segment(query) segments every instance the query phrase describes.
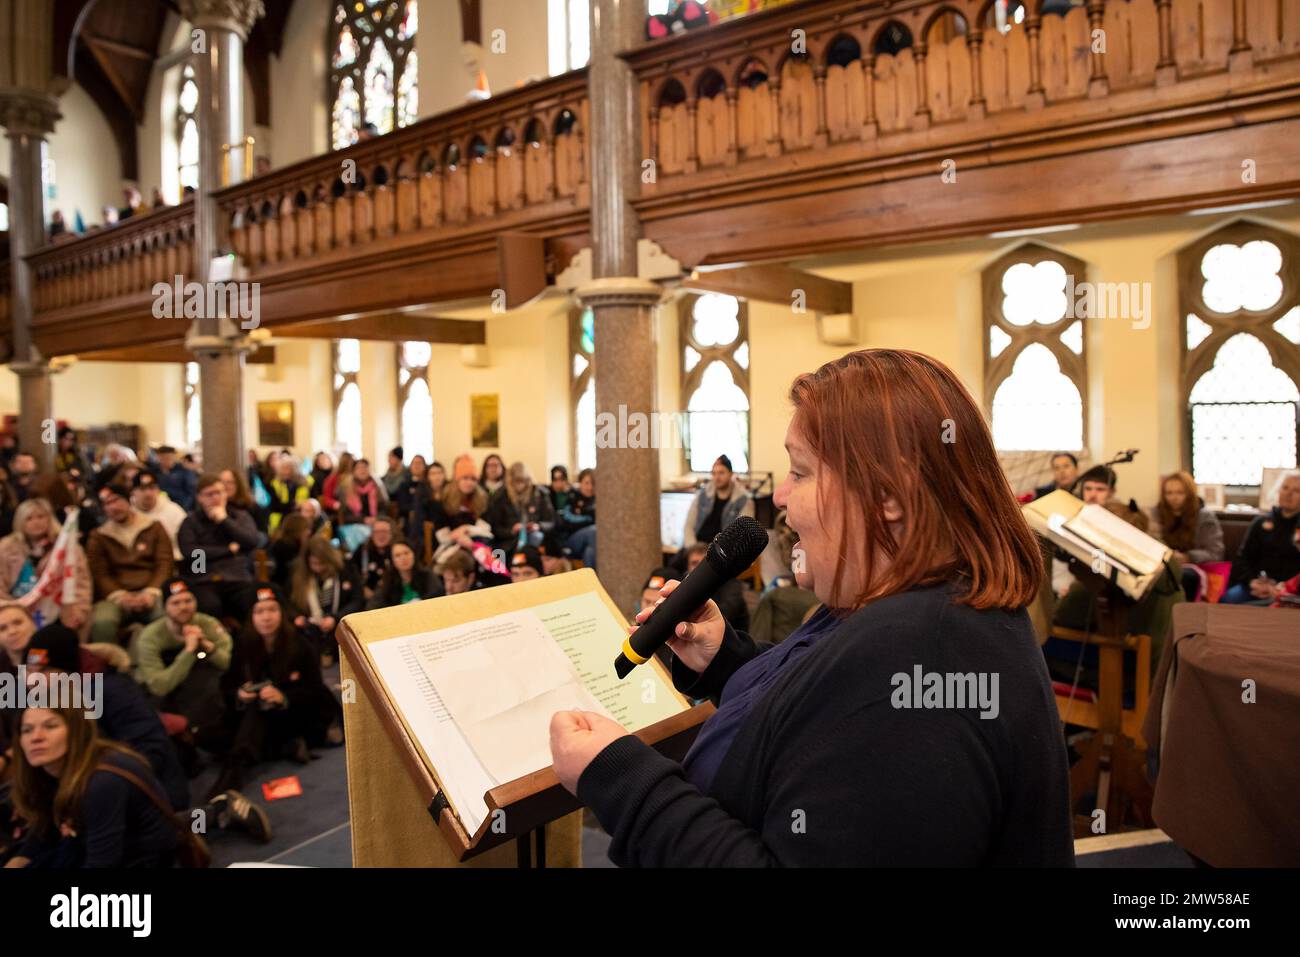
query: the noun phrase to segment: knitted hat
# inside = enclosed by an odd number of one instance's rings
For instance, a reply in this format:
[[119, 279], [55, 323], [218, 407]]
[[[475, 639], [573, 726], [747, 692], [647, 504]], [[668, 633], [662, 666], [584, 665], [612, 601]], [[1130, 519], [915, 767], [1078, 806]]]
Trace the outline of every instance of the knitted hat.
[[511, 568], [532, 567], [540, 574], [544, 574], [541, 552], [536, 547], [527, 546], [514, 552], [510, 561]]
[[26, 653], [27, 666], [53, 669], [65, 672], [75, 672], [80, 670], [80, 642], [76, 632], [59, 622], [55, 622], [41, 628], [34, 634], [29, 642]]
[[179, 594], [188, 594], [192, 593], [190, 588], [186, 582], [181, 578], [177, 577], [173, 577], [164, 582], [161, 589], [164, 604], [173, 597]]
[[676, 581], [680, 580], [680, 574], [676, 571], [667, 567], [660, 567], [653, 571], [643, 586], [642, 591], [649, 589], [657, 591], [663, 588], [668, 581]]

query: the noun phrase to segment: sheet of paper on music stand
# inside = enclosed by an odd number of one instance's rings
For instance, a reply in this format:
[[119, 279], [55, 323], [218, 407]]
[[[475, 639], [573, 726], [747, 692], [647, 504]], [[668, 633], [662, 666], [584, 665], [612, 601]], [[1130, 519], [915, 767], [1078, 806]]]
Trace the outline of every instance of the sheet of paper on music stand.
[[531, 610], [502, 614], [487, 620], [429, 633], [415, 647], [416, 657], [450, 715], [495, 784], [502, 784], [550, 765], [549, 724], [554, 712], [575, 709], [608, 713], [583, 685], [573, 666]]
[[[485, 767], [478, 750], [492, 750], [472, 742], [460, 725], [491, 719], [489, 712], [503, 714], [500, 672], [448, 681], [445, 674], [440, 681], [453, 701], [446, 701], [423, 666], [431, 647], [440, 649], [440, 656], [468, 648], [497, 633], [501, 621], [522, 615], [533, 623], [532, 638], [557, 659], [546, 659], [545, 678], [534, 679], [530, 674], [516, 680], [516, 687], [548, 694], [558, 688], [558, 658], [566, 660], [588, 698], [583, 704], [561, 703], [570, 699], [535, 695], [532, 721], [538, 728], [523, 739], [542, 737], [545, 747], [533, 764], [514, 778], [549, 766], [549, 718], [554, 711], [575, 707], [606, 713], [633, 733], [679, 712], [685, 705], [659, 670], [645, 665], [626, 680], [619, 680], [612, 665], [626, 633], [626, 625], [613, 613], [600, 594], [591, 591], [431, 631], [421, 631], [368, 642], [367, 651], [387, 691], [438, 778], [455, 813], [472, 835], [487, 817], [486, 792], [503, 781]], [[505, 766], [517, 768], [524, 760], [517, 754], [504, 756]], [[461, 664], [454, 658], [447, 668]]]

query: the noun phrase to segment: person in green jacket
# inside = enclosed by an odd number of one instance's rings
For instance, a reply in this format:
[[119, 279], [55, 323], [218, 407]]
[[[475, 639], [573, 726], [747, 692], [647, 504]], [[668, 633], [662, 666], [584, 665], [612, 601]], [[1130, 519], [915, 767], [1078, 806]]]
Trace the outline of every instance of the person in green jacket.
[[143, 629], [132, 644], [131, 655], [136, 678], [161, 711], [185, 715], [191, 727], [206, 727], [221, 720], [224, 700], [220, 692], [221, 677], [230, 665], [233, 646], [231, 637], [217, 619], [199, 612], [195, 595], [181, 578], [172, 578], [163, 585], [164, 615]]

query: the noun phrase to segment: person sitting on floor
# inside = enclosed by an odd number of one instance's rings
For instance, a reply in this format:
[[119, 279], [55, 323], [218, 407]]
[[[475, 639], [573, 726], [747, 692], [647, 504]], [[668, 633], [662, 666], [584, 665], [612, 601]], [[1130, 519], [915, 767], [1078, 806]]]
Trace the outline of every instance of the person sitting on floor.
[[[80, 706], [59, 709], [29, 708], [21, 713], [18, 744], [14, 749], [13, 794], [15, 808], [28, 825], [23, 842], [5, 867], [70, 868], [170, 867], [174, 863], [177, 840], [176, 824], [157, 802], [165, 803], [165, 794], [145, 759], [130, 748], [100, 735], [95, 722]], [[153, 792], [153, 798], [116, 771], [131, 774]]]
[[217, 793], [242, 786], [245, 772], [261, 761], [286, 756], [303, 765], [311, 760], [310, 748], [343, 743], [340, 706], [323, 681], [318, 654], [292, 624], [279, 591], [271, 586], [257, 587], [246, 627], [235, 640], [234, 653], [223, 686], [227, 702], [225, 732], [220, 741], [201, 742], [203, 746], [223, 755], [223, 767], [211, 791]]
[[182, 524], [178, 537], [182, 554], [181, 575], [194, 592], [201, 611], [217, 618], [228, 616], [240, 621], [246, 616], [255, 577], [248, 556], [259, 546], [260, 536], [253, 519], [247, 512], [227, 507], [227, 493], [218, 475], [205, 473], [197, 483], [197, 507]]
[[195, 595], [182, 578], [172, 578], [162, 586], [164, 616], [143, 629], [133, 642], [131, 653], [136, 678], [160, 711], [183, 715], [192, 731], [221, 723], [223, 714], [221, 681], [231, 661], [233, 643], [229, 634], [217, 619], [199, 612]]
[[172, 542], [163, 526], [144, 517], [131, 508], [128, 489], [114, 482], [99, 489], [98, 498], [108, 520], [89, 535], [86, 551], [98, 601], [92, 609], [91, 640], [98, 642], [115, 642], [123, 625], [135, 622], [147, 624], [162, 616], [161, 585], [172, 575], [174, 562]]
[[291, 602], [298, 612], [293, 623], [316, 649], [324, 667], [331, 667], [336, 657], [338, 648], [335, 632], [338, 622], [345, 616], [365, 608], [365, 599], [359, 577], [354, 569], [331, 543], [321, 538], [311, 538], [307, 544], [304, 554], [296, 560], [291, 577]]
[[173, 547], [173, 559], [179, 562], [181, 555], [177, 539], [180, 527], [187, 516], [187, 512], [176, 503], [163, 496], [156, 477], [149, 471], [143, 470], [135, 476], [132, 485], [131, 502], [134, 509], [145, 518], [162, 526], [167, 533]]

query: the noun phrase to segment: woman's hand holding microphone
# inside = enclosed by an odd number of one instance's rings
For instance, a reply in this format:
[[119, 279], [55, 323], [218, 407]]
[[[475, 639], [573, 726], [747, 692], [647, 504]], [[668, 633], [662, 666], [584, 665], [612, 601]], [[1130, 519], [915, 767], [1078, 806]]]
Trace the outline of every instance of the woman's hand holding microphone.
[[[621, 725], [600, 713], [586, 711], [561, 711], [553, 715], [550, 726], [550, 743], [553, 759], [553, 767], [560, 781], [570, 793], [576, 794], [578, 780], [591, 762], [607, 746], [628, 733]], [[667, 642], [674, 654], [685, 666], [698, 673], [705, 671], [719, 650], [725, 633], [725, 621], [716, 603], [710, 600], [688, 619], [677, 626], [676, 634]], [[652, 608], [639, 612], [636, 617], [637, 626], [641, 625], [649, 616], [680, 583], [670, 580], [660, 591], [660, 598]]]

